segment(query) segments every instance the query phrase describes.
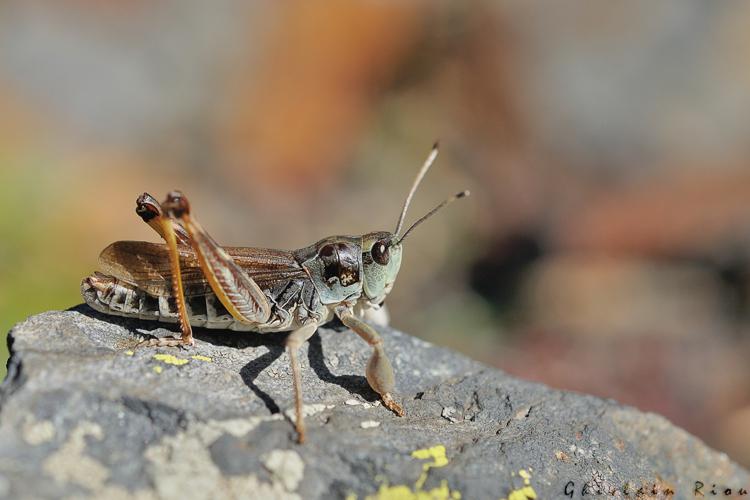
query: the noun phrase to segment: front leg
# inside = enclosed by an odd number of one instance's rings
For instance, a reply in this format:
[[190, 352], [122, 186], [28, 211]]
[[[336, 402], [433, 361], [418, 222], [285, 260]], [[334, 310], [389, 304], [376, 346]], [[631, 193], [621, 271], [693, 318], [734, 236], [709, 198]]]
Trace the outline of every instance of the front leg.
[[372, 389], [380, 395], [386, 407], [390, 409], [399, 416], [403, 416], [404, 412], [401, 406], [393, 399], [392, 395], [395, 385], [395, 379], [391, 364], [383, 348], [383, 343], [379, 334], [369, 325], [355, 316], [351, 309], [345, 306], [341, 306], [336, 309], [336, 314], [342, 322], [346, 326], [356, 333], [374, 349], [366, 369], [366, 378]]

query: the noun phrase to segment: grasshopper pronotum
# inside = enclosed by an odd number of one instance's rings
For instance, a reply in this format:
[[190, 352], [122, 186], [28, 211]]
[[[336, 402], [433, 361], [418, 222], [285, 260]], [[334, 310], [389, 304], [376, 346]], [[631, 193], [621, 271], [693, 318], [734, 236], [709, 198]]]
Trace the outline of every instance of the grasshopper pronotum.
[[366, 379], [390, 410], [402, 417], [403, 409], [393, 398], [394, 375], [379, 335], [367, 321], [375, 321], [387, 294], [391, 291], [401, 263], [403, 241], [413, 229], [446, 205], [470, 193], [463, 191], [447, 199], [419, 219], [400, 235], [411, 199], [438, 152], [436, 144], [417, 175], [408, 194], [394, 232], [378, 231], [359, 236], [330, 236], [302, 249], [292, 251], [242, 247], [220, 247], [192, 216], [188, 199], [178, 191], [169, 193], [162, 205], [146, 192], [137, 199], [136, 213], [165, 239], [166, 245], [144, 242], [118, 241], [104, 249], [99, 258], [101, 270], [82, 280], [82, 295], [88, 305], [103, 313], [149, 320], [180, 323], [181, 336], [148, 340], [138, 345], [159, 346], [194, 345], [191, 326], [262, 333], [291, 331], [286, 340], [293, 374], [298, 441], [304, 441], [300, 368], [297, 353], [298, 348], [313, 335], [318, 327], [337, 317], [371, 346], [373, 352], [366, 369]]

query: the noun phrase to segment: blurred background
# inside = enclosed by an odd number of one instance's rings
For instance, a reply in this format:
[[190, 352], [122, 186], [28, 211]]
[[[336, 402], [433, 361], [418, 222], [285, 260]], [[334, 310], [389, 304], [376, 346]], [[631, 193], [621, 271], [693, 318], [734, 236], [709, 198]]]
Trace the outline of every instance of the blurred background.
[[749, 2], [650, 1], [580, 2], [331, 0], [322, 9], [304, 1], [248, 2], [241, 0], [7, 0], [0, 2], [0, 331], [33, 313], [79, 304], [79, 279], [96, 269], [98, 251], [117, 239], [159, 240], [134, 213], [134, 199], [145, 190], [160, 198], [176, 187], [190, 195], [196, 215], [222, 244], [298, 248], [327, 235], [393, 229], [408, 186], [435, 139], [442, 141], [441, 155], [412, 204], [411, 221], [451, 193], [468, 187], [474, 194], [421, 227], [408, 241], [399, 280], [388, 300], [394, 326], [530, 380], [610, 398], [664, 415], [746, 466], [750, 465], [750, 30]]

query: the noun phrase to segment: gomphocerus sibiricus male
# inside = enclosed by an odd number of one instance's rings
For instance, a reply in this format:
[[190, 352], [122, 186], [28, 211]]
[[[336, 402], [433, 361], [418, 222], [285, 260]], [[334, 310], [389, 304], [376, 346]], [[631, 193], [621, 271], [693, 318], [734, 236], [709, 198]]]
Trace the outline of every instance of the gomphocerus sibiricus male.
[[117, 241], [102, 251], [99, 260], [101, 270], [85, 278], [82, 283], [82, 295], [88, 305], [101, 313], [180, 324], [181, 336], [146, 340], [138, 345], [161, 347], [194, 345], [192, 327], [249, 331], [260, 333], [291, 331], [286, 340], [292, 368], [298, 441], [304, 441], [303, 403], [298, 348], [313, 335], [318, 327], [337, 317], [371, 346], [372, 354], [366, 369], [366, 380], [388, 408], [401, 417], [404, 411], [394, 398], [394, 374], [380, 336], [370, 323], [377, 324], [385, 298], [392, 289], [401, 264], [403, 243], [415, 228], [445, 206], [469, 194], [464, 190], [445, 200], [415, 222], [401, 234], [409, 205], [418, 186], [437, 156], [438, 148], [436, 143], [418, 173], [405, 200], [395, 231], [377, 231], [358, 236], [330, 236], [304, 248], [292, 251], [244, 247], [221, 247], [193, 217], [188, 199], [179, 191], [170, 192], [162, 204], [145, 192], [136, 201], [136, 213], [163, 238], [166, 244], [129, 241]]

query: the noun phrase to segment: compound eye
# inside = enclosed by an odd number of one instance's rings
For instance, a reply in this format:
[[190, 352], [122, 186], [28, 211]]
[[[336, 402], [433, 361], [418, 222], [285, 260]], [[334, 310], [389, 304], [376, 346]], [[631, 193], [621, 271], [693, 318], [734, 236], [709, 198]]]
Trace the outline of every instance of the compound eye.
[[326, 244], [326, 245], [322, 247], [319, 251], [319, 255], [322, 257], [327, 258], [333, 257], [336, 252], [335, 247], [331, 244]]
[[389, 251], [390, 247], [390, 243], [387, 241], [381, 240], [376, 242], [373, 246], [371, 250], [371, 254], [374, 261], [381, 265], [387, 265], [390, 259], [390, 255]]

